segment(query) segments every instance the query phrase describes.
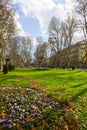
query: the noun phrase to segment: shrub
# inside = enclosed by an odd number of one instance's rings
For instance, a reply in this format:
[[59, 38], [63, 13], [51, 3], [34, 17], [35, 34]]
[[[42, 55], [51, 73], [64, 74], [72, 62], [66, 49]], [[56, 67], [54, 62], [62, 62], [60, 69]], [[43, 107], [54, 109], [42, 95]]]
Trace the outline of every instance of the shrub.
[[12, 65], [10, 63], [8, 66], [8, 70], [11, 71], [12, 69]]
[[3, 64], [3, 73], [6, 74], [8, 73], [8, 67], [6, 63], [4, 66]]
[[15, 66], [13, 65], [11, 65], [12, 70], [16, 69], [15, 68]]

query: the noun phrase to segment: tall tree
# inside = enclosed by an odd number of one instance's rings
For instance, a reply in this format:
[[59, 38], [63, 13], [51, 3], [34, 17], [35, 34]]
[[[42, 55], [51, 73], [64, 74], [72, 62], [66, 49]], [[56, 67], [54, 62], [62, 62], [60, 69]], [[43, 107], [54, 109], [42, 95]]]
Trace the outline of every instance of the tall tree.
[[21, 60], [19, 53], [20, 49], [19, 45], [20, 47], [20, 42], [18, 38], [19, 37], [12, 37], [14, 38], [10, 40], [6, 47], [7, 49], [7, 54], [11, 60], [11, 63], [14, 65], [19, 66], [20, 63], [21, 65], [21, 63], [20, 59]]
[[35, 63], [38, 65], [36, 66], [43, 67], [47, 67], [48, 57], [47, 59], [48, 55], [48, 46], [47, 42], [41, 42], [43, 43], [39, 43], [36, 48], [36, 50], [34, 54], [35, 58]]
[[22, 62], [23, 66], [28, 67], [29, 67], [32, 59], [32, 49], [33, 41], [31, 37], [27, 36], [28, 37], [23, 38], [22, 43], [21, 41], [20, 45], [19, 49], [20, 47], [19, 55], [21, 56], [23, 63]]
[[64, 41], [62, 41], [64, 45], [64, 47], [68, 47], [72, 45], [70, 44], [73, 44], [74, 33], [77, 31], [77, 27], [78, 23], [76, 19], [72, 16], [71, 17], [68, 13], [66, 20], [63, 22], [61, 24], [62, 38], [64, 39], [60, 39]]
[[10, 5], [10, 0], [9, 0], [5, 2], [2, 0], [0, 3], [0, 43], [1, 57], [1, 64], [3, 65], [4, 60], [6, 55], [6, 46], [8, 42], [14, 34], [15, 32], [15, 27], [16, 29], [14, 17], [12, 16], [14, 16], [14, 12]]
[[51, 47], [55, 49], [52, 49], [56, 51], [54, 52], [58, 52], [61, 48], [60, 41], [60, 22], [58, 18], [57, 20], [57, 18], [53, 16], [51, 19], [51, 20], [49, 24], [48, 30], [49, 38], [48, 40]]
[[73, 16], [67, 15], [67, 17], [65, 21], [61, 23], [61, 43], [63, 44], [63, 48], [69, 48], [67, 49], [66, 49], [65, 53], [66, 53], [64, 57], [65, 58], [61, 60], [64, 62], [65, 61], [66, 66], [69, 67], [70, 65], [69, 60], [70, 62], [70, 57], [69, 52], [70, 54], [70, 48], [73, 43], [74, 34], [77, 30], [78, 21], [77, 23], [77, 21]]
[[[61, 40], [61, 36], [60, 32], [61, 32], [60, 26], [60, 22], [58, 18], [57, 20], [57, 18], [53, 16], [51, 19], [50, 23], [49, 24], [48, 31], [49, 37], [48, 38], [48, 42], [50, 46], [51, 50], [51, 56], [50, 61], [53, 61], [53, 63], [50, 63], [50, 66], [56, 66], [57, 68], [57, 65], [60, 59], [59, 53], [62, 48]], [[53, 57], [55, 58], [52, 58]], [[55, 60], [52, 60], [53, 59]]]
[[[77, 21], [72, 16], [68, 15], [67, 16], [67, 17], [65, 21], [60, 23], [58, 19], [54, 17], [52, 17], [49, 27], [49, 39], [48, 39], [50, 46], [51, 44], [51, 48], [52, 56], [51, 54], [52, 59], [56, 58], [54, 59], [56, 60], [52, 60], [55, 67], [56, 66], [57, 68], [57, 64], [59, 66], [63, 66], [64, 65], [61, 65], [61, 61], [62, 63], [63, 59], [61, 59], [61, 53], [60, 53], [62, 49], [67, 47], [69, 48], [71, 46], [73, 39], [74, 34], [76, 30], [77, 25]], [[66, 60], [66, 61], [65, 65], [66, 63], [68, 67], [69, 65], [69, 57], [70, 59], [69, 55], [69, 52], [67, 52], [68, 54], [67, 54], [68, 56]]]
[[84, 48], [85, 51], [85, 55], [83, 57], [82, 61], [85, 61], [85, 64], [87, 64], [87, 0], [75, 0], [76, 3], [75, 10], [79, 17], [78, 16], [79, 20], [79, 26], [82, 30], [84, 35], [84, 45], [81, 47], [79, 48], [83, 50]]
[[87, 0], [75, 0], [76, 4], [75, 9], [76, 12], [79, 16], [79, 24], [82, 29], [84, 33], [85, 40], [87, 40]]

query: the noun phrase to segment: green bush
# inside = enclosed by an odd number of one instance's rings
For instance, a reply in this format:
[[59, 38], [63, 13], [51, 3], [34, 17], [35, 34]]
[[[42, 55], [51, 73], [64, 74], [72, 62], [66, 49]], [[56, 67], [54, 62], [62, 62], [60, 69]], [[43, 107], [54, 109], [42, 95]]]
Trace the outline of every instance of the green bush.
[[13, 65], [11, 65], [12, 70], [16, 69], [15, 68], [15, 66]]
[[6, 63], [4, 66], [3, 64], [3, 73], [6, 74], [8, 73], [8, 67]]
[[8, 66], [8, 70], [11, 71], [12, 69], [12, 65], [10, 63]]

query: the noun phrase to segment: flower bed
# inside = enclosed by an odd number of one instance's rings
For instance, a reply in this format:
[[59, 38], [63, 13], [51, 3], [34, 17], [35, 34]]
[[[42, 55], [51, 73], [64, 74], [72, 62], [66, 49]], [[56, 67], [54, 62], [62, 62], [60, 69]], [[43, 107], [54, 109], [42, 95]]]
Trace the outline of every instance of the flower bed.
[[49, 98], [46, 94], [42, 93], [39, 92], [29, 88], [22, 87], [18, 87], [12, 86], [14, 87], [1, 87], [0, 90], [0, 107], [1, 105], [0, 112], [0, 130], [8, 129], [15, 130], [28, 130], [26, 129], [35, 130], [74, 130], [78, 130], [80, 125], [76, 115], [75, 114], [72, 108], [69, 108], [69, 106], [63, 103], [59, 103]]

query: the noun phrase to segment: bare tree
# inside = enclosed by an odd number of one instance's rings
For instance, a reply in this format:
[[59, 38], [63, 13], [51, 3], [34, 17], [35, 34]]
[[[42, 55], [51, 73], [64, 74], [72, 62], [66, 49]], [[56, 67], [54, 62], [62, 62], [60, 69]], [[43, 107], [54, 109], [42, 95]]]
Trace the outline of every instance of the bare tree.
[[79, 23], [80, 27], [83, 31], [85, 39], [86, 41], [87, 39], [87, 1], [85, 0], [75, 0], [76, 4], [75, 9], [76, 12], [79, 16]]
[[53, 47], [56, 53], [57, 52], [61, 49], [60, 40], [60, 22], [58, 18], [57, 20], [57, 18], [53, 16], [51, 19], [50, 23], [49, 24], [48, 30], [49, 38], [48, 40], [50, 45], [51, 45], [52, 49]]
[[[61, 32], [60, 34], [61, 31], [59, 18], [58, 20], [57, 18], [53, 16], [51, 19], [50, 24], [49, 22], [48, 32], [49, 36], [48, 41], [49, 44], [51, 49], [51, 56], [50, 61], [51, 61], [50, 66], [54, 66], [55, 67], [60, 66], [58, 65], [59, 63], [60, 58], [59, 53], [62, 48], [61, 37]], [[55, 58], [55, 60], [52, 60], [53, 59]], [[51, 62], [53, 61], [53, 63]]]
[[29, 67], [32, 59], [32, 48], [33, 42], [32, 38], [28, 36], [28, 37], [23, 38], [23, 39], [20, 45], [20, 49], [19, 54], [21, 56], [23, 63], [24, 68], [25, 67]]
[[70, 54], [69, 56], [70, 52], [70, 48], [73, 43], [74, 34], [77, 30], [78, 23], [76, 19], [73, 17], [69, 15], [67, 15], [67, 19], [65, 21], [61, 23], [61, 42], [63, 46], [63, 48], [69, 48], [67, 49], [66, 49], [65, 53], [67, 53], [63, 55], [66, 55], [63, 57], [65, 58], [61, 60], [66, 62], [65, 63], [65, 64], [68, 68], [70, 65]]
[[70, 44], [73, 44], [73, 40], [74, 34], [77, 30], [78, 21], [77, 23], [77, 21], [73, 16], [67, 15], [67, 17], [64, 23], [63, 21], [61, 25], [62, 34], [62, 38], [64, 38], [60, 40], [64, 40], [61, 42], [64, 42], [63, 45], [64, 43], [64, 47], [68, 47], [72, 45]]
[[8, 42], [8, 40], [10, 40], [13, 35], [14, 35], [16, 26], [15, 25], [15, 21], [13, 15], [14, 17], [14, 12], [10, 5], [9, 1], [10, 2], [9, 0], [4, 3], [2, 0], [0, 3], [0, 45], [1, 55], [0, 53], [1, 57], [1, 63], [2, 65], [0, 66], [3, 66], [6, 54], [6, 46]]
[[83, 32], [84, 36], [84, 44], [86, 44], [82, 47], [81, 47], [83, 51], [83, 47], [85, 51], [85, 55], [83, 57], [82, 61], [85, 61], [85, 65], [87, 62], [87, 0], [75, 0], [76, 3], [75, 10], [79, 17], [78, 16], [79, 20], [79, 28], [81, 28]]
[[[52, 60], [54, 65], [54, 67], [63, 66], [63, 64], [67, 64], [67, 68], [69, 66], [70, 56], [69, 58], [70, 49], [67, 50], [69, 51], [65, 53], [68, 53], [64, 55], [66, 56], [67, 54], [66, 62], [64, 58], [63, 60], [61, 57], [61, 50], [67, 47], [69, 48], [72, 44], [74, 34], [76, 30], [77, 24], [77, 22], [74, 17], [73, 17], [68, 14], [66, 19], [65, 21], [60, 23], [59, 20], [54, 17], [52, 17], [49, 27], [49, 39], [48, 39], [50, 46], [51, 44], [51, 48], [52, 56], [51, 54]], [[55, 57], [55, 60], [53, 60], [54, 59]]]
[[21, 59], [19, 54], [20, 48], [19, 46], [20, 44], [18, 37], [12, 37], [14, 38], [10, 40], [6, 47], [6, 50], [7, 54], [11, 60], [11, 64], [18, 66], [19, 66], [20, 63], [21, 65]]
[[34, 54], [35, 58], [35, 62], [37, 63], [37, 66], [41, 67], [39, 68], [43, 67], [47, 67], [48, 57], [47, 59], [48, 55], [48, 46], [47, 42], [44, 42], [40, 43], [37, 45], [36, 50]]

